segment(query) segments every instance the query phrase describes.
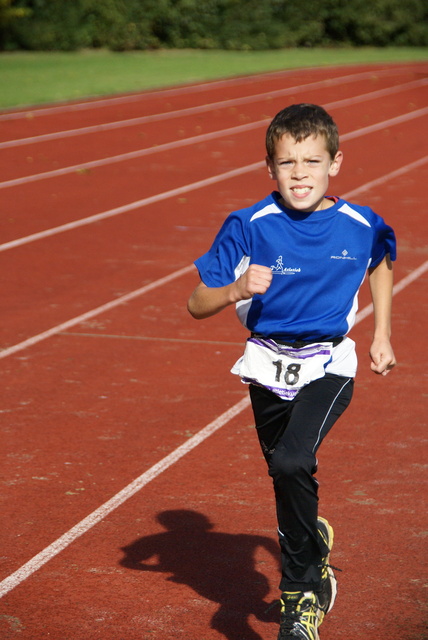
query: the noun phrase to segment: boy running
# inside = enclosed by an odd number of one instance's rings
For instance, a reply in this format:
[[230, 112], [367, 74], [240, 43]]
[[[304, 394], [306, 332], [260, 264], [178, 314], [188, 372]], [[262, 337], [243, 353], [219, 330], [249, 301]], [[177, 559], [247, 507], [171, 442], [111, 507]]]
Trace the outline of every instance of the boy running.
[[271, 122], [266, 134], [267, 168], [278, 189], [253, 206], [231, 213], [224, 223], [208, 252], [195, 261], [201, 280], [189, 299], [188, 308], [194, 318], [204, 319], [235, 303], [239, 319], [250, 332], [244, 354], [231, 371], [248, 384], [259, 440], [274, 485], [282, 565], [281, 594], [281, 619], [278, 640], [318, 640], [318, 627], [333, 605], [336, 594], [336, 579], [328, 561], [333, 541], [333, 529], [326, 520], [318, 516], [317, 452], [322, 441], [351, 400], [357, 364], [355, 344], [347, 335], [355, 321], [358, 292], [367, 271], [374, 308], [374, 336], [370, 351], [371, 369], [377, 374], [386, 375], [396, 364], [391, 344], [392, 261], [396, 259], [394, 231], [373, 210], [326, 194], [330, 178], [338, 174], [343, 160], [336, 123], [322, 107], [311, 104], [295, 104], [280, 111]]

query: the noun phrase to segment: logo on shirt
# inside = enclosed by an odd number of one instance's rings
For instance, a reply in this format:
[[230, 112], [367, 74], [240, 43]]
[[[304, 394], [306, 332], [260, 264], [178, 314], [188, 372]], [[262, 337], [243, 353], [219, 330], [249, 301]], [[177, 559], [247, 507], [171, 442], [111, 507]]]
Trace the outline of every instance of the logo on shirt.
[[353, 260], [354, 262], [358, 258], [349, 256], [349, 252], [345, 249], [341, 252], [341, 255], [332, 255], [331, 254], [330, 259], [343, 260]]
[[271, 268], [273, 275], [294, 275], [301, 272], [301, 268], [289, 267], [284, 266], [282, 254], [276, 259], [276, 265], [271, 265], [270, 269]]

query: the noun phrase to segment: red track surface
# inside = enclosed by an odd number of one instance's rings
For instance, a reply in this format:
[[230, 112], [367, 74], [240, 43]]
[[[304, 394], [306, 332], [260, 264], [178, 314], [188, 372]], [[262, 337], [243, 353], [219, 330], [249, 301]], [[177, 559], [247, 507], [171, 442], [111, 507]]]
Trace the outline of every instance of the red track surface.
[[[371, 375], [367, 358], [373, 318], [362, 318], [351, 333], [358, 345], [360, 365], [354, 402], [320, 450], [321, 512], [333, 522], [336, 536], [332, 562], [341, 567], [338, 601], [321, 628], [322, 640], [421, 640], [424, 636], [423, 596], [424, 538], [427, 528], [425, 494], [421, 486], [425, 419], [423, 385], [428, 354], [422, 326], [426, 316], [426, 188], [428, 173], [424, 132], [427, 124], [426, 64], [299, 70], [99, 101], [0, 115], [1, 221], [0, 265], [2, 276], [1, 376], [2, 388], [2, 494], [0, 638], [27, 640], [166, 640], [271, 640], [276, 638], [278, 610], [265, 611], [278, 596], [278, 562], [272, 490], [253, 430], [249, 408], [219, 422], [224, 426], [196, 445], [192, 437], [245, 397], [245, 388], [228, 373], [246, 337], [232, 310], [199, 324], [186, 313], [185, 301], [198, 280], [192, 268], [176, 274], [207, 249], [227, 212], [263, 197], [272, 187], [263, 168], [244, 168], [263, 160], [263, 137], [267, 120], [289, 102], [311, 101], [327, 105], [340, 126], [345, 162], [330, 191], [373, 206], [395, 228], [400, 242], [395, 282], [407, 284], [394, 298], [394, 345], [400, 366], [386, 379]], [[168, 196], [167, 192], [241, 168], [243, 173]], [[87, 167], [87, 163], [145, 149], [139, 156]], [[186, 443], [195, 447], [170, 466], [167, 456]], [[56, 228], [98, 214], [98, 221], [63, 230]], [[124, 489], [121, 500], [98, 517], [100, 507]], [[139, 295], [120, 305], [120, 297], [144, 287]], [[125, 488], [138, 477], [142, 480], [135, 493]], [[360, 296], [361, 309], [370, 302], [365, 288]], [[85, 127], [99, 127], [96, 131], [61, 133]], [[109, 217], [102, 214], [118, 207], [125, 210]], [[62, 169], [62, 175], [34, 176]], [[47, 548], [43, 562], [37, 563], [38, 554]], [[92, 311], [111, 302], [104, 312]], [[143, 201], [158, 194], [157, 202]], [[5, 182], [21, 178], [13, 187]]]

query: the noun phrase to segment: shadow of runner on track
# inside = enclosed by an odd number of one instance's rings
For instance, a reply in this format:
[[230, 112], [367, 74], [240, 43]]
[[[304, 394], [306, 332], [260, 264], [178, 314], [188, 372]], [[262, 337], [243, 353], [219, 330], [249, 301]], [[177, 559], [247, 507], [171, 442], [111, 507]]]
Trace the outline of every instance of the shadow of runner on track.
[[[153, 571], [173, 574], [168, 580], [181, 584], [186, 584], [203, 597], [221, 605], [211, 620], [211, 627], [224, 635], [227, 640], [262, 640], [261, 636], [250, 627], [248, 619], [252, 613], [261, 622], [279, 622], [279, 606], [274, 606], [265, 600], [269, 592], [268, 578], [256, 570], [254, 555], [257, 549], [261, 547], [268, 551], [279, 563], [278, 545], [270, 538], [256, 535], [230, 534], [212, 531], [214, 526], [205, 515], [192, 510], [170, 510], [158, 514], [157, 520], [167, 531], [138, 539], [131, 544], [122, 548], [125, 554], [120, 563], [123, 567], [143, 571]], [[158, 558], [157, 564], [152, 564], [153, 558]]]

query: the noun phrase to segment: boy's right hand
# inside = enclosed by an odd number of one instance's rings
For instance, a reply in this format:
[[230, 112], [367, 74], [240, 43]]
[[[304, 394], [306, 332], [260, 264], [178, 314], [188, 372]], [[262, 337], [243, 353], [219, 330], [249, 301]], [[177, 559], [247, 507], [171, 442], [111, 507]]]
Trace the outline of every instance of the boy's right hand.
[[252, 298], [256, 294], [264, 294], [271, 284], [273, 275], [271, 269], [268, 267], [252, 264], [242, 276], [232, 283], [219, 287], [209, 287], [201, 281], [191, 295], [188, 302], [188, 310], [195, 319], [202, 319], [207, 318], [218, 313], [228, 306], [235, 303]]
[[235, 281], [235, 283], [238, 300], [243, 300], [252, 298], [256, 294], [264, 294], [270, 286], [273, 278], [272, 270], [268, 267], [255, 264], [251, 264], [243, 275]]

